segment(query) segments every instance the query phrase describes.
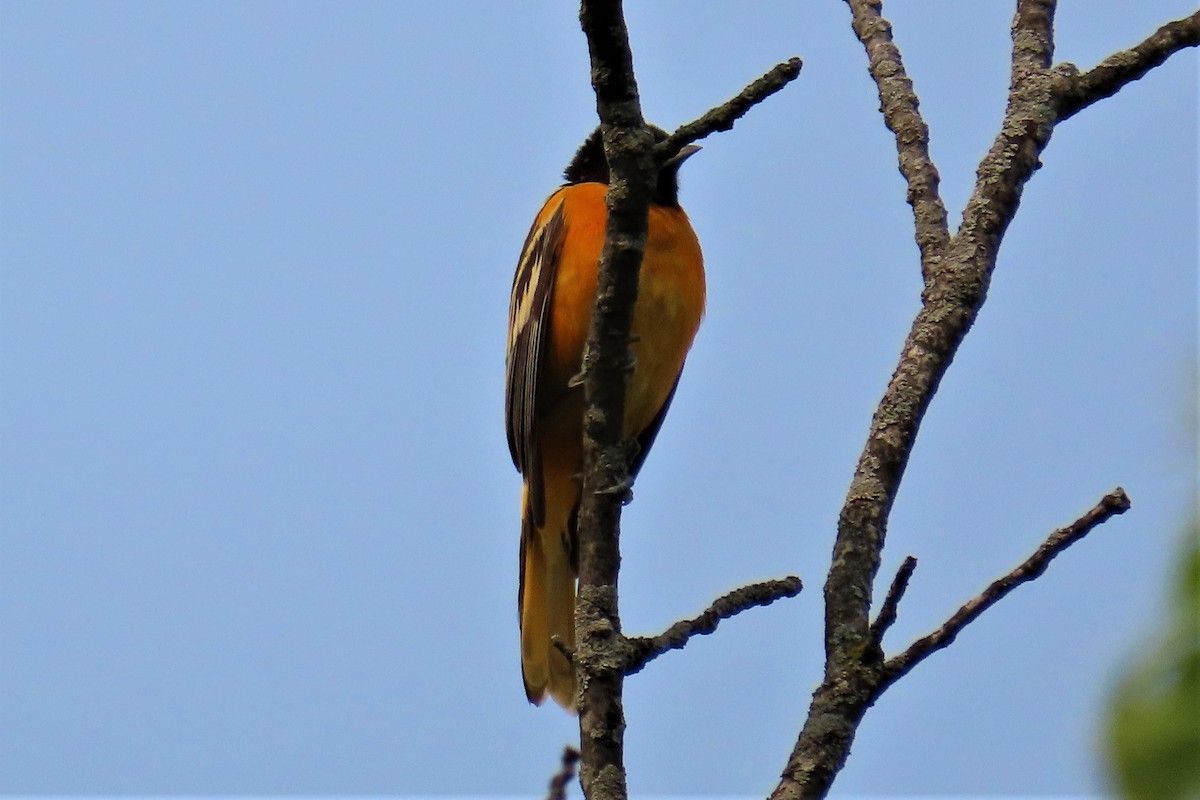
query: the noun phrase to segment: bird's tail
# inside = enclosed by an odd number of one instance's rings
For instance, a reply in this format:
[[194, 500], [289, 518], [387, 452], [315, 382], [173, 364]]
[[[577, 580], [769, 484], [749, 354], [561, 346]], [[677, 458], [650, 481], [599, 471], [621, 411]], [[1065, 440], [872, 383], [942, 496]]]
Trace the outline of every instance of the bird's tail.
[[547, 508], [546, 525], [540, 529], [534, 524], [526, 490], [522, 499], [522, 521], [519, 602], [522, 671], [527, 698], [536, 705], [543, 702], [547, 693], [562, 707], [572, 713], [576, 710], [576, 683], [573, 665], [551, 641], [556, 636], [569, 648], [574, 648], [575, 573], [564, 536], [567, 518], [560, 519]]

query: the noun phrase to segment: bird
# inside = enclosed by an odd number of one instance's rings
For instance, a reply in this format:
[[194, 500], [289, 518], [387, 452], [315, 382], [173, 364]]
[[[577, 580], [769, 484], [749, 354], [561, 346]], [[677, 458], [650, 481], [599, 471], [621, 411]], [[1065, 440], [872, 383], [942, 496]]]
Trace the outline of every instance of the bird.
[[[549, 696], [570, 713], [576, 712], [576, 678], [570, 659], [553, 643], [556, 637], [569, 650], [574, 647], [574, 608], [578, 572], [576, 526], [581, 490], [584, 391], [579, 377], [597, 282], [607, 216], [606, 203], [609, 175], [599, 126], [587, 138], [563, 173], [565, 181], [542, 205], [527, 236], [517, 264], [510, 297], [506, 362], [506, 429], [511, 456], [522, 477], [518, 606], [521, 668], [526, 697], [537, 706]], [[633, 368], [627, 379], [623, 434], [639, 445], [630, 467], [631, 479], [640, 470], [674, 396], [684, 364], [704, 314], [706, 293], [703, 257], [697, 236], [678, 199], [678, 172], [682, 163], [701, 148], [689, 144], [662, 165], [649, 208], [648, 228], [632, 325]], [[656, 143], [666, 139], [666, 132], [651, 125]]]

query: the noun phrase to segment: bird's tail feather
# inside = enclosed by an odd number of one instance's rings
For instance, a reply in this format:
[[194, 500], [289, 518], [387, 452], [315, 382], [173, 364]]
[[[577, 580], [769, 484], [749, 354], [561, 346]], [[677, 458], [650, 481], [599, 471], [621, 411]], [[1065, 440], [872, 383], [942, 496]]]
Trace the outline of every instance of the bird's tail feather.
[[547, 513], [546, 528], [538, 529], [533, 523], [526, 497], [523, 497], [519, 607], [520, 612], [522, 673], [528, 699], [537, 705], [543, 702], [547, 693], [561, 706], [572, 713], [576, 710], [576, 685], [574, 668], [566, 657], [551, 641], [556, 636], [570, 648], [574, 648], [575, 574], [563, 536], [556, 531], [565, 528], [566, 519], [556, 519], [559, 515]]

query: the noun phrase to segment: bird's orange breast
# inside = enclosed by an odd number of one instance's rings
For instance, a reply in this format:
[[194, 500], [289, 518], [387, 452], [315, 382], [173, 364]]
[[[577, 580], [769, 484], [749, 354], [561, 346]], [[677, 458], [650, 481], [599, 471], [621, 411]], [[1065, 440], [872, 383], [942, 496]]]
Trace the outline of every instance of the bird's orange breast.
[[[651, 424], [671, 392], [700, 323], [705, 303], [705, 284], [702, 255], [697, 238], [683, 209], [652, 206], [632, 328], [635, 368], [627, 384], [624, 435], [636, 436]], [[541, 214], [552, 213], [560, 200], [564, 205], [565, 232], [554, 283], [545, 366], [546, 387], [552, 393], [567, 392], [568, 381], [579, 372], [598, 278], [598, 264], [604, 240], [607, 186], [598, 182], [565, 186], [549, 199]], [[561, 397], [567, 406], [576, 406], [575, 431], [580, 423], [582, 389], [571, 391], [581, 397]]]

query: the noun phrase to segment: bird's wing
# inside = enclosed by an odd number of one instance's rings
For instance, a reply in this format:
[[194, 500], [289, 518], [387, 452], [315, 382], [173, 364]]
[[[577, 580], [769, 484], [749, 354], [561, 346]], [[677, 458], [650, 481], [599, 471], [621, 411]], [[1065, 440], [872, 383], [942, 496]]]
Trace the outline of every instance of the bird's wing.
[[535, 522], [540, 525], [545, 517], [545, 498], [537, 435], [539, 374], [543, 365], [546, 337], [555, 276], [564, 236], [564, 205], [562, 197], [552, 197], [536, 220], [527, 237], [517, 266], [510, 299], [508, 344], [506, 362], [506, 426], [509, 449], [515, 465], [525, 477], [529, 493], [528, 498]]

